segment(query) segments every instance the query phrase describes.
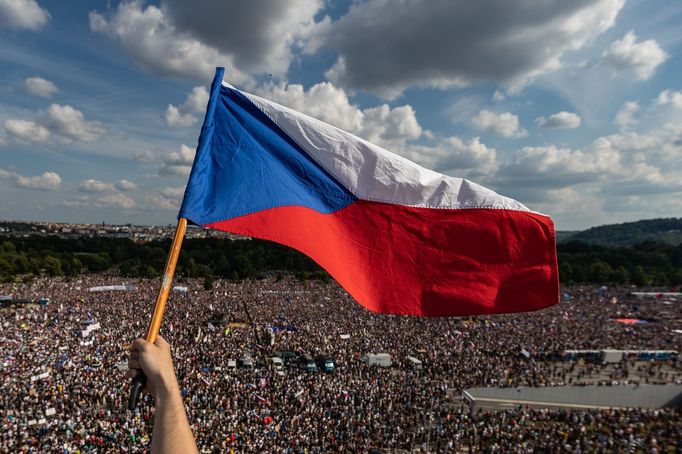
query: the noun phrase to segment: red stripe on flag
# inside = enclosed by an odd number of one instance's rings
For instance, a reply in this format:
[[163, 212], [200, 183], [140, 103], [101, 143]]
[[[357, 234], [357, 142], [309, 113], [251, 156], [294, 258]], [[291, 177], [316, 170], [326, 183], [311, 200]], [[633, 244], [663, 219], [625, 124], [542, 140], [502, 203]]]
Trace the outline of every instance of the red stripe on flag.
[[559, 289], [553, 224], [549, 217], [527, 212], [493, 209], [432, 209], [363, 201], [358, 201], [331, 214], [321, 214], [309, 208], [295, 206], [281, 207], [206, 225], [208, 227], [285, 244], [308, 255], [331, 274], [360, 304], [375, 312], [425, 316], [457, 316], [537, 310], [559, 302]]

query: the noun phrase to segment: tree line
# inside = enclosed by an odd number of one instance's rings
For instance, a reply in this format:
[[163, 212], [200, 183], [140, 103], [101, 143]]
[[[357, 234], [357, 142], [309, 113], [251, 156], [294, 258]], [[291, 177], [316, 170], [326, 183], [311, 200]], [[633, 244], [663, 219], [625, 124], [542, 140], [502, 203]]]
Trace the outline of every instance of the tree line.
[[567, 238], [566, 241], [578, 241], [593, 244], [616, 247], [619, 246], [633, 246], [641, 244], [644, 242], [651, 241], [676, 245], [682, 243], [682, 218], [662, 218], [658, 219], [643, 220], [619, 224], [614, 224], [595, 227], [575, 233]]
[[[100, 237], [65, 239], [53, 236], [31, 236], [27, 237], [0, 237], [0, 280], [11, 281], [21, 275], [41, 275], [74, 277], [84, 272], [93, 273], [113, 271], [127, 277], [157, 277], [162, 274], [171, 242], [170, 238], [139, 244], [128, 239]], [[176, 270], [176, 277], [204, 278], [207, 288], [211, 287], [213, 279], [218, 277], [236, 280], [263, 278], [270, 274], [294, 273], [299, 278], [328, 280], [329, 276], [314, 262], [306, 256], [294, 250], [278, 244], [261, 240], [232, 240], [225, 238], [184, 239]]]
[[671, 285], [676, 286], [682, 284], [682, 244], [676, 245], [647, 241], [634, 246], [603, 246], [574, 241], [570, 241], [557, 246], [560, 279], [562, 283], [633, 284], [639, 286], [662, 286]]
[[[112, 271], [128, 277], [156, 277], [162, 274], [170, 244], [170, 239], [139, 244], [127, 239], [101, 237], [66, 239], [53, 236], [32, 236], [28, 237], [0, 237], [0, 281], [12, 281], [18, 276], [41, 275], [74, 277], [84, 272], [95, 273]], [[642, 286], [682, 285], [682, 245], [675, 246], [656, 242], [646, 242], [630, 247], [614, 247], [593, 245], [576, 241], [558, 244], [558, 262], [561, 283], [631, 284]], [[301, 279], [329, 279], [328, 274], [309, 258], [294, 250], [278, 244], [261, 240], [233, 240], [226, 238], [208, 238], [204, 239], [185, 239], [176, 270], [176, 276], [204, 278], [206, 287], [210, 289], [213, 279], [220, 277], [235, 280], [264, 278], [269, 275], [281, 276], [285, 273], [293, 273]]]

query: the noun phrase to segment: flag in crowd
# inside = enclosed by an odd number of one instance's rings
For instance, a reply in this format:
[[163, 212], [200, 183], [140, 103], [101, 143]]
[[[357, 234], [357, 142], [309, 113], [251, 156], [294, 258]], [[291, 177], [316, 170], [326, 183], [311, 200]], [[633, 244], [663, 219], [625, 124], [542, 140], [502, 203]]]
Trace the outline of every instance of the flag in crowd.
[[340, 129], [257, 96], [240, 91], [223, 81], [223, 69], [218, 67], [212, 88], [199, 144], [179, 215], [198, 225], [277, 242], [300, 250], [321, 265], [362, 305], [375, 312], [429, 316], [451, 316], [536, 310], [559, 302], [554, 227], [549, 217], [532, 211], [520, 203], [470, 181], [433, 172]]

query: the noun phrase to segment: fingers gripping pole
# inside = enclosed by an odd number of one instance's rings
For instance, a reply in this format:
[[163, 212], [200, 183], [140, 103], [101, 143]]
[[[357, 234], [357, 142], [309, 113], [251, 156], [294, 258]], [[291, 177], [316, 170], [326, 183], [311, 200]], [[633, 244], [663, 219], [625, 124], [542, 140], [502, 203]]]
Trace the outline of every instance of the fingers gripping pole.
[[[187, 218], [179, 218], [175, 234], [167, 260], [161, 285], [157, 298], [152, 317], [146, 335], [146, 340], [152, 344], [156, 341], [170, 291], [173, 277], [182, 243], [186, 230], [187, 222]], [[132, 411], [136, 408], [139, 396], [146, 383], [146, 377], [141, 369], [133, 379], [131, 385], [131, 391], [128, 403], [128, 409]]]

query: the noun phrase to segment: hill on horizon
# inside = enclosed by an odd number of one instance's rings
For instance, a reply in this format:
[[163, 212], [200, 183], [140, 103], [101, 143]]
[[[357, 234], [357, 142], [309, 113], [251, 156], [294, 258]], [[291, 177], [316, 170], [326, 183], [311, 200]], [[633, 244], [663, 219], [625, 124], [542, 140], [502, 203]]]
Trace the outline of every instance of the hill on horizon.
[[631, 246], [648, 241], [677, 245], [682, 244], [682, 218], [659, 218], [654, 219], [593, 227], [586, 230], [573, 232], [567, 231], [557, 232], [557, 243], [564, 243], [571, 241], [579, 241], [585, 243], [604, 246]]

